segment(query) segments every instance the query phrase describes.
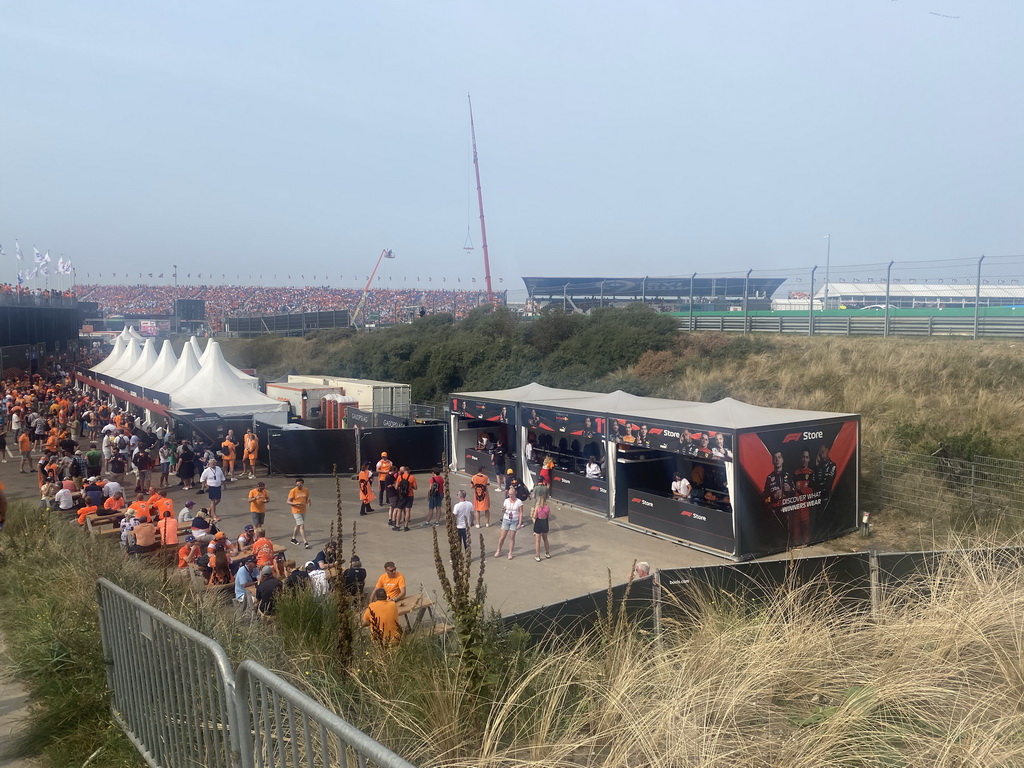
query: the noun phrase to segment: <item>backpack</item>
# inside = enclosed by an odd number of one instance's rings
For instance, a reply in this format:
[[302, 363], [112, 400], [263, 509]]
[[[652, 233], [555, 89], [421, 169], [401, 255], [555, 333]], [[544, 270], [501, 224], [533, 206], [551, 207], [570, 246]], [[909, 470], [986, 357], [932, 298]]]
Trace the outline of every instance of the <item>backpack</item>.
[[530, 491], [526, 488], [525, 484], [522, 483], [517, 486], [516, 491], [516, 497], [521, 501], [526, 501], [530, 495]]
[[441, 495], [440, 485], [432, 478], [428, 490], [428, 497], [436, 499], [440, 497]]
[[402, 475], [398, 480], [396, 486], [396, 491], [399, 496], [404, 498], [408, 497], [410, 488], [409, 480], [407, 475]]

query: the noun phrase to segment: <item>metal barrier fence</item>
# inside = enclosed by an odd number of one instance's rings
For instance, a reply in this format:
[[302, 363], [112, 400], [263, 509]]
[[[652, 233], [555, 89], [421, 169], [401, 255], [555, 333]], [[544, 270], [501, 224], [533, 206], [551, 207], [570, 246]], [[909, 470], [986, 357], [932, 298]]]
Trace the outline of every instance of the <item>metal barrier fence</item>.
[[927, 455], [893, 452], [883, 455], [881, 466], [880, 506], [928, 514], [938, 508], [966, 508], [990, 517], [1024, 518], [1024, 462], [978, 456], [972, 461]]
[[98, 581], [100, 628], [113, 716], [152, 768], [263, 768], [348, 766], [390, 768], [414, 768], [411, 764], [254, 661], [242, 662], [236, 676], [221, 645], [167, 615], [103, 578]]

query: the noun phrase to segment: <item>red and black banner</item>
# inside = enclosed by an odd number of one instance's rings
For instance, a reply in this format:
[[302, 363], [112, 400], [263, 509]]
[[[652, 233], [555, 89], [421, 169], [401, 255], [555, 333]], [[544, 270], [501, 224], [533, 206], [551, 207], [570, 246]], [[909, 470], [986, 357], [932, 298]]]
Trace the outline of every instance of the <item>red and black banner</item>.
[[461, 416], [469, 419], [508, 423], [512, 423], [514, 419], [514, 408], [504, 404], [486, 401], [468, 400], [457, 397], [451, 397], [451, 411]]
[[851, 419], [847, 421], [806, 425], [785, 429], [743, 433], [738, 436], [739, 470], [736, 480], [745, 513], [740, 537], [742, 550], [757, 554], [806, 545], [836, 537], [857, 528], [857, 476], [859, 433], [859, 420]]
[[523, 406], [523, 417], [527, 428], [539, 433], [548, 432], [577, 437], [589, 441], [604, 434], [604, 416], [601, 417], [573, 412], [534, 408]]
[[614, 419], [609, 422], [609, 437], [619, 444], [651, 448], [679, 454], [705, 461], [733, 461], [733, 437], [731, 433], [690, 426], [650, 421]]

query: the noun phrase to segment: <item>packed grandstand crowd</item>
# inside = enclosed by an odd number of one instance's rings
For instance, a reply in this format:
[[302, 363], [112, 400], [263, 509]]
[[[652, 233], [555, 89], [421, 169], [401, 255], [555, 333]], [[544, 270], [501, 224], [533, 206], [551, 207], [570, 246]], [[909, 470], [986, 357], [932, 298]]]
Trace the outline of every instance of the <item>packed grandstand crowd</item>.
[[[104, 316], [172, 315], [176, 289], [178, 299], [205, 300], [207, 319], [212, 330], [221, 330], [224, 316], [252, 316], [293, 313], [307, 311], [356, 310], [363, 292], [357, 288], [181, 285], [177, 287], [166, 285], [97, 285], [79, 284], [76, 291], [79, 301], [97, 302]], [[362, 311], [362, 317], [378, 317], [381, 323], [403, 322], [421, 307], [425, 313], [453, 313], [459, 318], [487, 301], [486, 291], [465, 290], [375, 289], [368, 292]], [[503, 294], [496, 294], [497, 301], [504, 303]]]

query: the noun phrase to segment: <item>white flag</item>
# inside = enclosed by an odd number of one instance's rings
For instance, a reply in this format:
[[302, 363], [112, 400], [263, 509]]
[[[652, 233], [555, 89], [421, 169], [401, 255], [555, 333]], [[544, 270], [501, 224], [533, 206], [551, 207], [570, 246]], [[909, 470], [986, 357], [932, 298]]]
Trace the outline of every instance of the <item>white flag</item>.
[[17, 239], [16, 240], [16, 257], [19, 261], [23, 259], [23, 254]]
[[49, 254], [49, 251], [47, 250], [42, 259], [42, 264], [47, 264], [51, 263], [51, 258]]
[[48, 268], [45, 264], [40, 266], [40, 273], [44, 276], [49, 276], [49, 270]]
[[2, 256], [6, 255], [4, 252], [2, 244], [0, 244], [0, 256]]
[[64, 261], [62, 257], [59, 257], [57, 265], [57, 269], [58, 273], [63, 274], [65, 270], [64, 265]]
[[32, 280], [37, 276], [38, 272], [38, 266], [34, 267], [26, 273], [26, 279]]
[[64, 262], [64, 274], [72, 274], [73, 270], [73, 266], [71, 260], [69, 259]]
[[37, 265], [43, 263], [43, 256], [34, 245], [33, 248], [34, 260]]

